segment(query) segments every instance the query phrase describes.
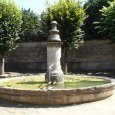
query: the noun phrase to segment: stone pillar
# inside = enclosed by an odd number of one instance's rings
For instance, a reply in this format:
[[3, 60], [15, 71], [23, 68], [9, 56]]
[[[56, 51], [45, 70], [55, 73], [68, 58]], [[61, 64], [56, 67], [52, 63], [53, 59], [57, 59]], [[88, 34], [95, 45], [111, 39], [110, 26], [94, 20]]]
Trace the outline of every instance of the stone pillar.
[[60, 63], [61, 55], [61, 48], [62, 44], [59, 34], [59, 30], [57, 30], [57, 23], [56, 21], [52, 21], [51, 24], [51, 31], [50, 29], [49, 34], [50, 34], [47, 41], [47, 69], [46, 78], [46, 82], [52, 82], [50, 83], [59, 82], [64, 82], [63, 74]]

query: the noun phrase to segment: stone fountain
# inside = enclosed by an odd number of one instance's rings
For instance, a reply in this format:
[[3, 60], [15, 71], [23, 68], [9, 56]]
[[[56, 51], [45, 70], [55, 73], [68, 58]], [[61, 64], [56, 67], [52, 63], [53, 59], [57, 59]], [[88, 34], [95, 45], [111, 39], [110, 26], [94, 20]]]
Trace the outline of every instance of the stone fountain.
[[64, 78], [63, 73], [61, 67], [60, 61], [61, 57], [61, 48], [62, 44], [59, 34], [59, 30], [57, 30], [57, 23], [56, 21], [52, 21], [51, 24], [51, 30], [49, 32], [50, 34], [48, 38], [47, 45], [47, 69], [46, 78], [46, 82], [50, 82], [52, 83], [56, 82], [58, 83], [60, 82], [64, 82]]
[[[88, 102], [96, 101], [104, 99], [112, 95], [114, 90], [115, 83], [114, 80], [107, 78], [101, 78], [109, 81], [109, 83], [103, 85], [91, 86], [90, 87], [70, 88], [59, 87], [39, 89], [32, 89], [26, 88], [28, 89], [22, 88], [10, 87], [8, 86], [0, 85], [0, 98], [5, 100], [23, 103], [37, 104], [42, 105], [61, 105], [76, 104]], [[45, 78], [45, 80], [48, 84], [51, 83], [51, 85], [55, 83], [55, 82], [58, 84], [64, 84], [64, 76], [62, 71], [60, 62], [61, 56], [61, 49], [62, 43], [60, 39], [59, 32], [59, 30], [57, 30], [57, 23], [56, 21], [52, 21], [51, 24], [51, 29], [49, 32], [50, 34], [47, 43], [47, 70]], [[24, 79], [31, 78], [31, 76], [25, 77], [24, 76], [22, 77], [8, 78], [0, 80], [0, 84], [7, 82], [9, 82], [15, 80], [20, 81]]]

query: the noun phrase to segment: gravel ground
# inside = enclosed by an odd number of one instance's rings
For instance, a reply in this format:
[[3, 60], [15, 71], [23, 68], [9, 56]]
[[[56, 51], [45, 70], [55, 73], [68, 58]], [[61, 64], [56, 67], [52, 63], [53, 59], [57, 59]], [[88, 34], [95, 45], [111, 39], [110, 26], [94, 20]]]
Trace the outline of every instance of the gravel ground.
[[[21, 104], [17, 103], [9, 102], [2, 100], [0, 100], [0, 113], [3, 115], [115, 115], [115, 92], [114, 90], [114, 94], [110, 97], [106, 99], [100, 101], [88, 103], [76, 105], [62, 106], [45, 106], [31, 105]], [[20, 76], [20, 74], [16, 74], [16, 73], [14, 74]]]

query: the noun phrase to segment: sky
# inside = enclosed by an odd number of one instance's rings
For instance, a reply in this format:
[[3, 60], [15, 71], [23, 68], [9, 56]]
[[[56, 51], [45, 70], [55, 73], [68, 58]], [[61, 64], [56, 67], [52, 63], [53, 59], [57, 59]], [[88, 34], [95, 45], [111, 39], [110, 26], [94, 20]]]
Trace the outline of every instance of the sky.
[[[53, 4], [55, 2], [60, 1], [58, 0], [14, 0], [14, 1], [17, 5], [26, 9], [32, 8], [30, 9], [33, 10], [35, 13], [40, 14], [45, 10], [46, 6], [46, 2], [48, 1], [48, 3]], [[82, 0], [84, 1], [86, 0]]]
[[30, 9], [33, 10], [35, 13], [39, 14], [43, 13], [41, 12], [44, 11], [46, 6], [46, 1], [48, 1], [48, 3], [52, 4], [57, 1], [59, 0], [14, 0], [14, 1], [17, 5], [26, 9], [32, 8]]

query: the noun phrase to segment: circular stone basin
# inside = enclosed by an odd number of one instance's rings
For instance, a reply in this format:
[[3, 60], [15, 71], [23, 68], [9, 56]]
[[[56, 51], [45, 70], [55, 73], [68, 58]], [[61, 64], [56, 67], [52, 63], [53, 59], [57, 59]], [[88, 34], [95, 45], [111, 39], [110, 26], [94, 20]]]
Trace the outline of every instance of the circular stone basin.
[[[65, 86], [61, 87], [62, 88], [58, 87], [46, 85], [48, 86], [46, 87], [42, 80], [45, 78], [42, 75], [39, 82], [34, 80], [34, 78], [39, 78], [38, 76], [34, 77], [28, 76], [29, 77], [25, 76], [27, 77], [22, 77], [8, 78], [0, 80], [0, 98], [3, 99], [10, 101], [25, 103], [37, 104], [42, 105], [61, 105], [76, 104], [88, 102], [96, 101], [104, 99], [112, 95], [113, 93], [114, 88], [115, 84], [114, 80], [112, 79], [101, 77], [81, 77], [81, 80], [80, 77], [68, 77], [69, 81], [68, 79], [67, 82], [65, 78]], [[29, 87], [21, 88], [22, 85], [29, 84], [31, 83], [32, 85], [39, 84], [37, 87], [33, 89], [33, 87]], [[8, 83], [14, 82], [12, 81], [16, 81], [16, 84], [22, 84], [19, 86], [11, 85]], [[39, 86], [42, 85], [38, 83], [43, 83], [43, 84], [43, 88], [42, 86]], [[84, 86], [79, 85], [77, 85], [81, 83]], [[86, 83], [84, 85], [83, 81]], [[73, 82], [73, 78], [75, 78], [74, 80]], [[88, 85], [89, 83], [90, 85], [90, 86]], [[29, 82], [28, 80], [29, 78]], [[93, 83], [90, 83], [91, 82]], [[40, 89], [41, 88], [43, 89]]]

